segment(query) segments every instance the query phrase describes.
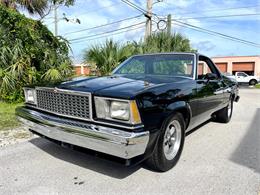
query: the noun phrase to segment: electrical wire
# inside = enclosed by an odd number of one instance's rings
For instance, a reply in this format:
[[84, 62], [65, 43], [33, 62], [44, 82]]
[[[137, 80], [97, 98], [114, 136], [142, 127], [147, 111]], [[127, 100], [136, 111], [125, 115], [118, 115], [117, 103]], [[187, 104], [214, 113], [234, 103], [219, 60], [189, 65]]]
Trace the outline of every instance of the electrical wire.
[[120, 34], [132, 31], [143, 28], [145, 27], [141, 26], [139, 27], [133, 28], [123, 31], [115, 33], [113, 33], [109, 35], [105, 35], [94, 38], [88, 39], [83, 40], [85, 41], [76, 41], [71, 43], [71, 44], [82, 43], [82, 42], [94, 40], [106, 37], [109, 37]]
[[146, 14], [147, 11], [135, 4], [127, 0], [121, 0], [122, 2], [126, 4], [135, 9], [144, 14]]
[[[112, 7], [122, 5], [119, 3], [115, 3], [113, 4], [112, 4], [108, 6], [100, 7], [101, 8], [94, 9], [84, 12], [79, 15], [74, 16], [76, 17], [80, 17], [78, 16], [86, 15], [90, 13], [102, 11], [104, 9]], [[54, 19], [54, 17], [47, 17], [44, 19]]]
[[124, 21], [125, 21], [138, 18], [142, 16], [143, 15], [136, 15], [138, 16], [131, 17], [116, 21], [110, 23], [104, 24], [97, 26], [92, 27], [78, 30], [77, 31], [73, 31], [63, 34], [64, 35], [74, 34], [77, 33], [86, 31], [95, 29], [100, 28], [111, 25], [123, 22]]
[[194, 19], [205, 19], [216, 18], [220, 18], [235, 17], [249, 16], [253, 16], [260, 15], [260, 13], [253, 13], [255, 14], [251, 13], [253, 14], [242, 14], [226, 15], [211, 16], [207, 16], [193, 17], [189, 17], [177, 19], [179, 20]]
[[182, 22], [178, 20], [172, 19], [173, 22], [175, 22], [175, 26], [176, 25], [189, 28], [197, 31], [205, 33], [216, 36], [231, 40], [237, 42], [244, 43], [242, 44], [250, 45], [255, 47], [259, 47], [260, 49], [260, 44], [249, 41], [235, 37], [221, 33], [215, 31], [209, 30], [193, 25], [183, 22]]
[[139, 22], [141, 23], [137, 23], [132, 25], [127, 26], [114, 30], [108, 31], [93, 35], [85, 36], [81, 37], [68, 40], [69, 41], [71, 42], [84, 39], [90, 38], [101, 35], [106, 34], [112, 33], [118, 31], [130, 28], [136, 26], [141, 25], [139, 24], [143, 24], [146, 22]]
[[118, 6], [121, 4], [119, 3], [116, 3], [106, 6], [91, 10], [84, 12], [79, 15], [77, 15], [77, 17], [83, 15], [90, 14], [88, 13], [98, 12], [104, 9], [112, 7]]
[[[223, 11], [230, 10], [240, 9], [251, 8], [255, 8], [260, 6], [260, 4], [255, 4], [257, 5], [250, 5], [246, 6], [234, 7], [225, 8], [217, 9], [212, 9], [202, 10], [198, 12], [199, 11], [187, 12], [179, 13], [180, 15], [189, 14], [187, 15], [192, 14], [200, 13], [198, 14], [209, 12]], [[165, 1], [162, 1], [162, 2], [172, 6], [172, 5]]]

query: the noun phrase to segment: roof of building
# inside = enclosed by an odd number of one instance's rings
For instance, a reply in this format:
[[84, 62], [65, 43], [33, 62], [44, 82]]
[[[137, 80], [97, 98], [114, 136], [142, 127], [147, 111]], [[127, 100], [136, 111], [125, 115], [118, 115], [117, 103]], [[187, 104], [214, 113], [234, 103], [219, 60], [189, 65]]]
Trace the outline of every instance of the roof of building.
[[260, 55], [253, 55], [249, 56], [220, 56], [210, 57], [213, 58], [235, 58], [248, 57], [260, 57]]

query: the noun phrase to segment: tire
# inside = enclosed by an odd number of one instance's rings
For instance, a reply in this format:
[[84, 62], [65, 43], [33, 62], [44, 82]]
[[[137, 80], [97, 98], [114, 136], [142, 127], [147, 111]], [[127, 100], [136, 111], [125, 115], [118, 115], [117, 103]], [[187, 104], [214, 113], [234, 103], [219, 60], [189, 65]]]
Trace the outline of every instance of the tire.
[[222, 123], [228, 123], [231, 119], [233, 111], [233, 98], [230, 97], [229, 104], [224, 108], [220, 110], [216, 113], [216, 116], [215, 121]]
[[257, 84], [257, 80], [253, 79], [249, 81], [249, 85], [256, 85]]
[[176, 165], [181, 155], [183, 148], [185, 137], [185, 123], [182, 114], [178, 113], [176, 113], [167, 119], [166, 119], [162, 126], [161, 132], [159, 136], [157, 144], [154, 151], [152, 155], [147, 161], [148, 166], [152, 168], [154, 170], [163, 172], [167, 171]]

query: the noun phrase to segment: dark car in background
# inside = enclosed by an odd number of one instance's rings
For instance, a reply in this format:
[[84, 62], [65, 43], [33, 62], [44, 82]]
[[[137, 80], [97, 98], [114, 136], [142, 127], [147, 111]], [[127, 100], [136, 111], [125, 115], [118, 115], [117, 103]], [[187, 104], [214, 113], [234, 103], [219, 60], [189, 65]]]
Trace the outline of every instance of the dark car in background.
[[[237, 83], [222, 75], [210, 58], [197, 53], [160, 53], [154, 54], [138, 55], [131, 57], [116, 68], [111, 76], [101, 77], [92, 77], [81, 80], [66, 82], [54, 87], [46, 87], [24, 88], [26, 104], [16, 110], [19, 119], [26, 124], [32, 132], [53, 140], [82, 147], [124, 159], [128, 163], [146, 160], [149, 165], [160, 171], [166, 171], [173, 167], [180, 158], [183, 148], [186, 133], [206, 121], [212, 118], [216, 121], [226, 123], [230, 121], [233, 110], [233, 102], [239, 100]], [[200, 70], [198, 64], [203, 63], [206, 68]]]

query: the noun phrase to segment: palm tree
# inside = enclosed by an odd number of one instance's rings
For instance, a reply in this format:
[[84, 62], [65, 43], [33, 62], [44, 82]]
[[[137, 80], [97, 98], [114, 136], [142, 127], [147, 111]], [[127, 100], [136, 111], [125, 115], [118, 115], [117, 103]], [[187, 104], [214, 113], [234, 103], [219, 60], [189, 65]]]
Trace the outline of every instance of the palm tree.
[[63, 4], [66, 6], [68, 6], [73, 5], [75, 0], [0, 0], [0, 4], [6, 7], [11, 8], [17, 10], [19, 7], [26, 10], [31, 14], [37, 14], [41, 16], [43, 16], [47, 8], [51, 8], [50, 5], [59, 5]]
[[93, 46], [88, 50], [85, 52], [84, 56], [84, 60], [87, 62], [91, 62], [95, 64], [96, 64], [98, 71], [102, 75], [106, 75], [112, 72], [113, 69], [120, 63], [126, 59], [131, 55], [131, 51], [128, 47], [120, 45], [112, 40], [108, 40], [102, 45], [97, 45]]
[[143, 53], [147, 53], [164, 52], [185, 52], [194, 51], [191, 46], [190, 43], [189, 39], [188, 39], [181, 34], [179, 33], [169, 34], [165, 32], [161, 32], [159, 33], [153, 34], [147, 38], [144, 42], [140, 44], [141, 48], [142, 49], [138, 49]]
[[138, 42], [131, 42], [124, 45], [120, 45], [112, 40], [107, 41], [102, 45], [93, 45], [90, 49], [85, 51], [84, 58], [85, 62], [90, 62], [96, 64], [98, 71], [103, 75], [111, 73], [114, 68], [120, 63], [132, 55], [137, 54], [151, 53], [170, 52], [183, 52], [196, 51], [191, 47], [189, 39], [178, 33], [170, 34], [163, 32], [159, 32], [161, 33], [154, 34], [148, 37], [146, 40]]
[[43, 15], [45, 11], [48, 7], [48, 0], [0, 0], [0, 4], [4, 5], [3, 6], [17, 10], [20, 6], [22, 9], [26, 9], [30, 14], [39, 14], [41, 16]]

